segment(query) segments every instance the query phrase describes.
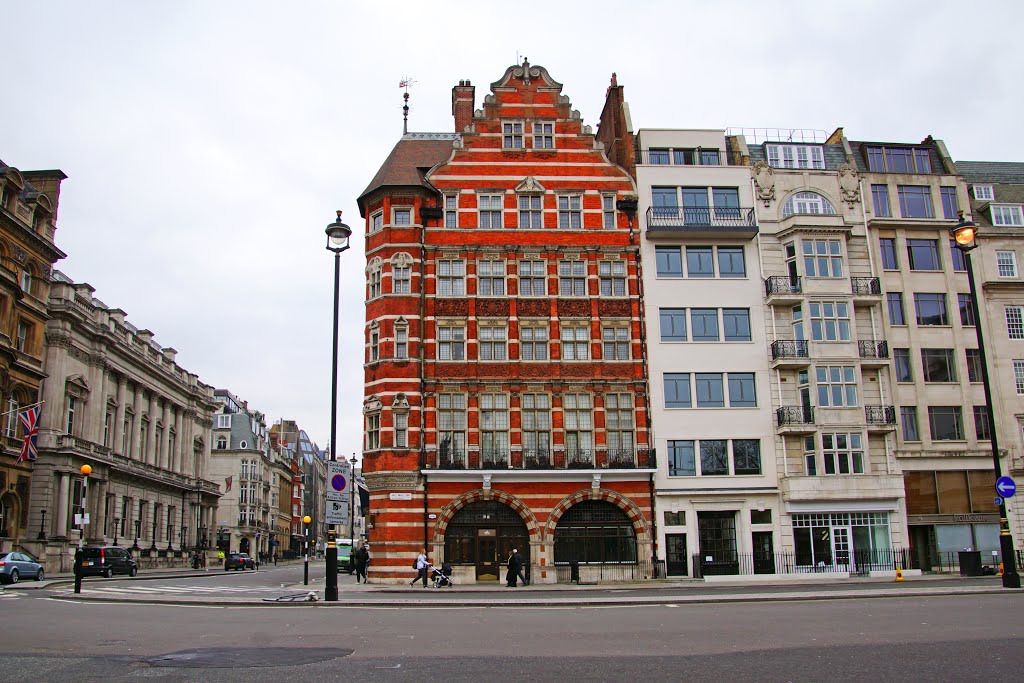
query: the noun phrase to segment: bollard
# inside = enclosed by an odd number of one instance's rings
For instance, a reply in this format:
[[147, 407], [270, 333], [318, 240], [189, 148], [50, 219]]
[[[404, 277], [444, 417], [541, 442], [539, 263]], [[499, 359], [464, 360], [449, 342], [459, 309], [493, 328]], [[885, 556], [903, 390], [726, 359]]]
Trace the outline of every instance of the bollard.
[[904, 577], [902, 571], [902, 569], [898, 567], [896, 570], [896, 574], [895, 581], [898, 582], [902, 582], [904, 581]]
[[1004, 563], [1000, 562], [998, 575], [1001, 577], [1004, 575]]

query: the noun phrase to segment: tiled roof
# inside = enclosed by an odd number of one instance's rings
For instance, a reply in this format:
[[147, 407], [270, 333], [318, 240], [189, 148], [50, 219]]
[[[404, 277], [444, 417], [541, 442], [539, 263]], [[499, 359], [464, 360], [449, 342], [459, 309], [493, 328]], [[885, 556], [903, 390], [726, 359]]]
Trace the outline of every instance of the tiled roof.
[[1016, 162], [992, 162], [970, 161], [960, 161], [955, 164], [958, 172], [969, 182], [1014, 183], [1024, 183], [1024, 163]]
[[408, 186], [431, 187], [424, 179], [425, 172], [437, 164], [449, 158], [453, 148], [453, 141], [459, 137], [455, 134], [407, 134], [397, 143], [375, 176], [360, 196], [359, 201], [362, 210], [363, 198], [372, 192], [385, 186]]

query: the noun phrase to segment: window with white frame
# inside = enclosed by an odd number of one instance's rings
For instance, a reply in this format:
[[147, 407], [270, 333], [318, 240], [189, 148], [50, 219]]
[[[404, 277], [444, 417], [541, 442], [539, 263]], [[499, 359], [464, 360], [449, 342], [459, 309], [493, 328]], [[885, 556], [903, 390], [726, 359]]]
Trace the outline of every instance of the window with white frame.
[[457, 463], [462, 463], [465, 453], [466, 437], [466, 394], [439, 394], [438, 399], [438, 428], [437, 432], [438, 446], [442, 460]]
[[613, 229], [617, 227], [616, 214], [616, 196], [612, 194], [602, 195], [602, 224], [604, 229]]
[[375, 362], [379, 360], [379, 341], [380, 335], [378, 329], [374, 328], [370, 330], [369, 337], [369, 362]]
[[567, 460], [571, 463], [575, 461], [586, 461], [592, 457], [593, 441], [593, 427], [592, 402], [590, 394], [565, 394], [563, 398], [563, 418], [565, 433], [565, 445]]
[[588, 360], [590, 356], [589, 351], [589, 329], [584, 325], [564, 325], [561, 330], [561, 356], [562, 360], [574, 361]]
[[395, 340], [394, 357], [397, 359], [408, 359], [408, 323], [396, 323], [395, 328]]
[[1014, 251], [996, 251], [998, 272], [999, 277], [1012, 278], [1017, 278], [1017, 271], [1016, 256]]
[[629, 360], [629, 329], [624, 325], [602, 327], [603, 356], [604, 360]]
[[1024, 395], [1024, 360], [1014, 360], [1013, 363], [1014, 376], [1016, 391], [1017, 395]]
[[822, 239], [818, 240], [803, 240], [802, 244], [803, 250], [805, 275], [809, 277], [828, 278], [842, 278], [844, 274], [842, 249], [840, 240], [832, 239]]
[[370, 233], [375, 232], [380, 230], [383, 226], [383, 212], [379, 211], [372, 214], [370, 218]]
[[380, 413], [375, 413], [366, 416], [366, 446], [367, 450], [375, 450], [380, 448]]
[[231, 428], [231, 414], [217, 414], [217, 428], [220, 429]]
[[465, 284], [465, 275], [466, 271], [465, 262], [461, 260], [452, 260], [442, 259], [437, 262], [438, 295], [447, 297], [456, 296], [465, 296], [466, 291]]
[[69, 396], [67, 398], [67, 412], [66, 433], [70, 435], [74, 435], [76, 413], [79, 401], [75, 396]]
[[504, 149], [521, 149], [524, 147], [523, 128], [523, 122], [511, 121], [509, 122], [503, 122], [502, 131], [503, 129], [503, 140], [502, 144]]
[[824, 169], [823, 149], [819, 146], [803, 145], [790, 145], [768, 144], [766, 149], [770, 166], [778, 168], [806, 168]]
[[17, 327], [16, 346], [17, 351], [25, 352], [28, 347], [30, 335], [30, 326], [26, 323], [20, 320]]
[[503, 326], [485, 326], [478, 327], [479, 339], [479, 356], [480, 360], [505, 360], [507, 357], [507, 341], [506, 328]]
[[520, 229], [539, 229], [543, 228], [543, 196], [532, 194], [519, 194], [517, 198], [519, 222], [518, 225]]
[[813, 301], [809, 303], [812, 337], [813, 341], [850, 341], [850, 331], [849, 306], [846, 302], [823, 302]]
[[522, 442], [525, 458], [537, 458], [546, 457], [549, 452], [551, 424], [549, 395], [544, 394], [523, 394], [521, 406], [522, 434]]
[[557, 199], [558, 213], [558, 227], [561, 229], [582, 229], [582, 197], [578, 194], [570, 195], [559, 195]]
[[823, 433], [821, 436], [824, 471], [826, 475], [845, 474], [864, 474], [864, 464], [863, 439], [860, 433]]
[[30, 267], [26, 267], [22, 270], [21, 277], [21, 289], [26, 293], [31, 294], [32, 288], [32, 283], [33, 275]]
[[788, 199], [783, 208], [783, 216], [786, 217], [797, 214], [824, 215], [832, 215], [836, 213], [834, 208], [830, 201], [818, 193], [804, 191], [806, 192], [797, 192]]
[[443, 324], [438, 326], [438, 339], [437, 344], [439, 360], [465, 360], [465, 327], [461, 325], [449, 325]]
[[458, 194], [444, 194], [444, 224], [446, 228], [454, 228], [458, 227]]
[[1005, 306], [1005, 315], [1008, 335], [1010, 339], [1016, 339], [1014, 340], [1024, 339], [1024, 306]]
[[991, 210], [992, 224], [998, 226], [1024, 226], [1024, 213], [1021, 205], [992, 205]]
[[394, 423], [395, 447], [400, 448], [404, 448], [408, 447], [408, 413], [404, 412], [393, 413], [394, 419]]
[[633, 397], [629, 394], [606, 394], [605, 399], [605, 418], [608, 454], [610, 461], [625, 459], [632, 462], [634, 451], [633, 418]]
[[382, 292], [381, 288], [382, 272], [380, 267], [374, 267], [369, 274], [369, 297], [367, 298], [373, 299], [381, 296]]
[[412, 225], [412, 208], [410, 207], [393, 208], [393, 225], [400, 226], [405, 226]]
[[392, 291], [396, 294], [409, 294], [411, 291], [411, 266], [398, 266], [396, 265], [392, 267]]
[[973, 190], [974, 196], [976, 200], [990, 201], [994, 199], [993, 185], [974, 185]]
[[505, 282], [506, 270], [505, 261], [489, 260], [478, 262], [477, 269], [478, 295], [488, 297], [501, 296], [505, 296], [506, 292]]
[[504, 227], [503, 222], [503, 196], [499, 194], [494, 195], [480, 194], [478, 197], [479, 228], [484, 229], [500, 229]]
[[504, 394], [485, 393], [480, 395], [480, 456], [483, 463], [497, 464], [507, 460], [509, 452], [509, 415], [508, 396]]
[[856, 377], [854, 366], [819, 366], [815, 368], [818, 397], [818, 404], [823, 407], [854, 407], [858, 406]]
[[518, 291], [520, 296], [547, 296], [546, 282], [547, 268], [547, 262], [539, 260], [521, 260], [518, 264]]
[[560, 261], [558, 265], [559, 285], [559, 295], [565, 297], [581, 297], [587, 295], [586, 280], [586, 262], [581, 260], [574, 260], [572, 261]]
[[520, 355], [522, 360], [529, 361], [536, 361], [547, 360], [548, 328], [544, 323], [520, 323]]
[[601, 296], [606, 297], [615, 296], [619, 297], [627, 295], [626, 286], [626, 261], [600, 261], [598, 265], [599, 274], [600, 292]]
[[545, 122], [535, 121], [533, 124], [533, 145], [534, 149], [552, 149], [555, 147], [554, 142], [554, 122]]

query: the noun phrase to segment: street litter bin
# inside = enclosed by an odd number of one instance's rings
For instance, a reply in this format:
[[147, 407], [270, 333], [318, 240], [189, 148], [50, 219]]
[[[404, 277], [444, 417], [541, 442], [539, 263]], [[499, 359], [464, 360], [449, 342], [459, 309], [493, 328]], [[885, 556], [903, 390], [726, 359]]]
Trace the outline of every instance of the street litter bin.
[[959, 551], [960, 576], [981, 576], [982, 570], [981, 555], [981, 551]]

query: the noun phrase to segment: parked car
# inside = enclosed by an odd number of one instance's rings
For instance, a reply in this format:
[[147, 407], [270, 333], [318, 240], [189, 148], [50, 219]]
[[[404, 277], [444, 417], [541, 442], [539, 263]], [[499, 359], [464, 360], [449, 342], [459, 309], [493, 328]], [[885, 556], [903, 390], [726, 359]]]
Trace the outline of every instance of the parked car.
[[225, 559], [224, 570], [227, 571], [232, 569], [236, 570], [255, 569], [255, 561], [246, 553], [229, 553]]
[[[351, 575], [355, 572], [354, 561], [353, 539], [337, 539], [336, 543], [338, 556], [337, 565], [337, 569], [338, 573], [346, 572]], [[358, 543], [355, 543], [356, 547], [358, 547]]]
[[83, 576], [97, 575], [109, 578], [115, 574], [124, 574], [134, 577], [138, 572], [138, 564], [127, 549], [119, 546], [92, 546], [81, 549], [81, 572]]
[[10, 551], [0, 552], [0, 583], [7, 584], [17, 583], [22, 578], [33, 578], [38, 581], [44, 580], [44, 570], [43, 566], [24, 553]]

